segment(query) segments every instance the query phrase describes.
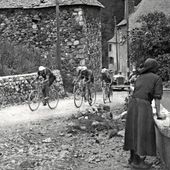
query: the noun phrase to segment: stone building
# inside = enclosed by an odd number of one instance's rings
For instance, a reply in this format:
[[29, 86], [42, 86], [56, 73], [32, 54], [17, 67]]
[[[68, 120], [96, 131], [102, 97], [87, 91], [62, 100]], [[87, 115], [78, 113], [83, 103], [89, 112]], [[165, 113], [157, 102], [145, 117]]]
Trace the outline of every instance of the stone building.
[[[103, 5], [96, 0], [59, 0], [60, 18], [60, 36], [61, 58], [61, 68], [64, 78], [66, 82], [70, 83], [75, 73], [75, 68], [81, 63], [85, 63], [90, 68], [94, 70], [96, 79], [101, 68], [102, 59], [101, 44], [101, 22], [100, 11]], [[19, 44], [36, 47], [44, 54], [48, 56], [49, 53], [56, 50], [57, 31], [56, 20], [56, 10], [55, 6], [56, 4], [55, 0], [0, 0], [0, 35], [1, 39], [5, 39], [11, 42], [15, 42], [15, 44]]]

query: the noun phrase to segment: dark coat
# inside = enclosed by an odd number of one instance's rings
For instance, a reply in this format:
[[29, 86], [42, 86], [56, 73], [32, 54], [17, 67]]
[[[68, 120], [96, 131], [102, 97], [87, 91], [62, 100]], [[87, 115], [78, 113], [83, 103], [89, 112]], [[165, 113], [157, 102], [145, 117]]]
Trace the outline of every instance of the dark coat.
[[[151, 156], [155, 156], [156, 154], [156, 142], [154, 124], [154, 119], [153, 119], [151, 103], [153, 99], [157, 99], [155, 98], [161, 99], [163, 93], [162, 82], [161, 78], [158, 75], [154, 74], [151, 70], [153, 69], [143, 69], [142, 73], [137, 79], [135, 83], [135, 89], [132, 97], [130, 100], [127, 113], [127, 116], [125, 132], [125, 138], [124, 149], [127, 150], [134, 150], [138, 155], [147, 156], [145, 155]], [[155, 65], [152, 66], [155, 67]]]

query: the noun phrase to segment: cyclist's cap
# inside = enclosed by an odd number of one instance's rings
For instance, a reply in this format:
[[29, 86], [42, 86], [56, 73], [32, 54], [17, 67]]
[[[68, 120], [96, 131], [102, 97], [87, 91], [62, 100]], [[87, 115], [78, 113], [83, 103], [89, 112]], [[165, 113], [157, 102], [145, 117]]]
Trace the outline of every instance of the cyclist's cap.
[[41, 66], [37, 69], [40, 71], [46, 70], [45, 69], [45, 67], [43, 66]]
[[108, 70], [105, 68], [103, 68], [101, 72], [102, 73], [104, 73]]
[[76, 70], [78, 71], [76, 72], [78, 72], [82, 70], [82, 66], [78, 66]]
[[86, 66], [82, 66], [82, 71], [87, 70], [87, 67]]

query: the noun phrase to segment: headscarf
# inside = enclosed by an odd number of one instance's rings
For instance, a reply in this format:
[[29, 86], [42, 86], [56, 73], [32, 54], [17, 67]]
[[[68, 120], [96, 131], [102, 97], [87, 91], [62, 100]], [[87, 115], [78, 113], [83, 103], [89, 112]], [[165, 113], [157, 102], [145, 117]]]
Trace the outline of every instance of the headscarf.
[[152, 58], [149, 58], [145, 60], [143, 68], [140, 69], [139, 72], [141, 74], [152, 72], [152, 73], [156, 73], [158, 70], [159, 65], [157, 61], [158, 60], [156, 60]]

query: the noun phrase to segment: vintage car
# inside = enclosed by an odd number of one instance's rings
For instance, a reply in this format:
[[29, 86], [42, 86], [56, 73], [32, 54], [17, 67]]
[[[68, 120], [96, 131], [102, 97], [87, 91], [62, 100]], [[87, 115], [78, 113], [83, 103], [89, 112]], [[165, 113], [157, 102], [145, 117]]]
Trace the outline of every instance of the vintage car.
[[130, 85], [130, 84], [126, 78], [126, 77], [120, 74], [117, 74], [113, 76], [113, 80], [112, 87], [113, 91], [115, 89], [123, 90], [126, 89], [124, 88], [129, 89]]

